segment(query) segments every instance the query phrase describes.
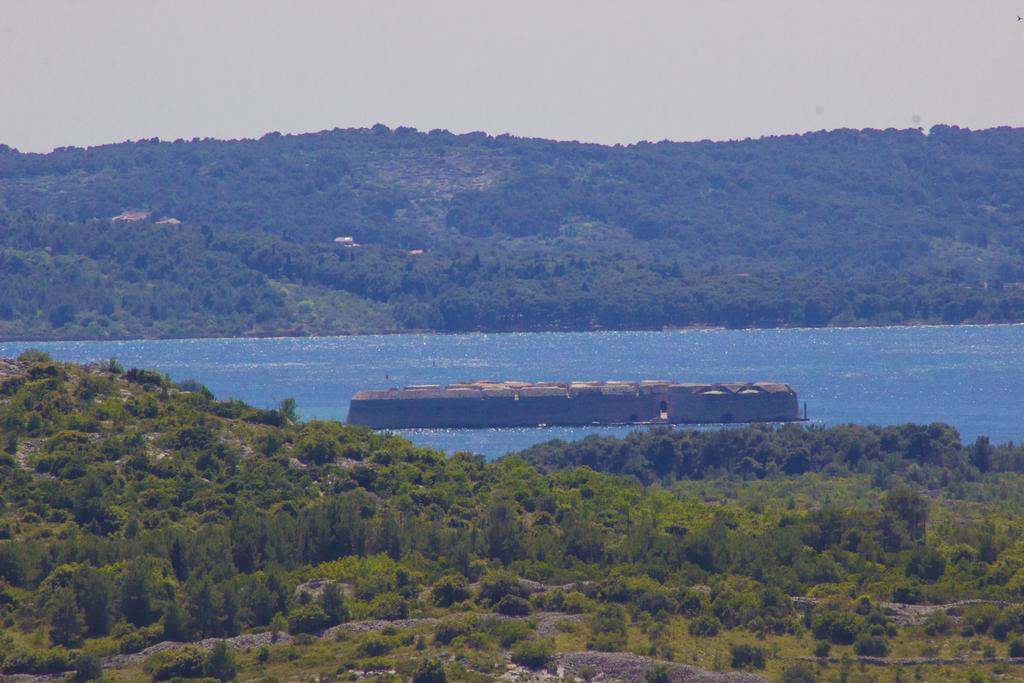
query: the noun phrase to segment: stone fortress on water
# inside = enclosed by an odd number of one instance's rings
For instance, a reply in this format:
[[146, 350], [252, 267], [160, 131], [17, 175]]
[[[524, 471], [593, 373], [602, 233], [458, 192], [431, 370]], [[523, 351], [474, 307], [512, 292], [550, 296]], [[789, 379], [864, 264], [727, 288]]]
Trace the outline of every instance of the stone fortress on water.
[[561, 382], [476, 381], [447, 385], [411, 385], [404, 388], [360, 391], [351, 400], [347, 423], [381, 429], [426, 428], [475, 428], [641, 424], [685, 424], [800, 421], [801, 417], [796, 393], [790, 385], [776, 382], [681, 383], [661, 380], [648, 380], [639, 382], [617, 381]]

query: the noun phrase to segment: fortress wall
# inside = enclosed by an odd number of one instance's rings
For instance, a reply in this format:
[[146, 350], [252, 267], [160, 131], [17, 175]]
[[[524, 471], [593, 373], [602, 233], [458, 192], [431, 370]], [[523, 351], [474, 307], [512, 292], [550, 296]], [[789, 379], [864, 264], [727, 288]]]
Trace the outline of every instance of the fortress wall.
[[705, 401], [702, 395], [695, 393], [692, 389], [685, 387], [671, 387], [668, 391], [669, 422], [678, 423], [699, 422], [705, 413]]
[[548, 425], [582, 426], [595, 423], [618, 424], [651, 420], [654, 416], [649, 397], [593, 394], [584, 394], [570, 398], [563, 393], [536, 396], [504, 397], [456, 397], [381, 399], [358, 399], [351, 402], [348, 419], [349, 423], [366, 425], [377, 429], [461, 427], [502, 427]]
[[480, 400], [453, 398], [426, 398], [374, 399], [354, 399], [350, 405], [348, 423], [363, 425], [378, 429], [395, 429], [412, 427], [433, 428], [452, 426], [474, 426], [482, 420], [479, 416], [474, 420], [467, 421], [467, 417], [473, 414]]
[[799, 404], [795, 392], [780, 392], [753, 397], [757, 400], [747, 400], [744, 405], [746, 421], [776, 421], [799, 420], [800, 416]]
[[[633, 395], [606, 395], [588, 392], [576, 395], [549, 395], [537, 396], [521, 395], [519, 400], [497, 406], [487, 405], [488, 421], [484, 426], [535, 426], [540, 424], [572, 426], [581, 426], [595, 423], [610, 424], [642, 421], [650, 419], [648, 403]], [[492, 404], [488, 398], [483, 404]]]
[[594, 394], [583, 394], [570, 399], [570, 403], [574, 404], [573, 411], [579, 421], [573, 424], [590, 424], [597, 422], [604, 424], [621, 424], [648, 421], [654, 418], [650, 397], [637, 396], [635, 391], [630, 393]]
[[718, 423], [797, 420], [800, 416], [796, 393], [789, 391], [747, 393], [695, 393], [687, 389], [673, 389], [670, 393], [670, 421], [674, 423]]
[[474, 428], [549, 425], [582, 426], [593, 424], [623, 424], [661, 421], [662, 406], [667, 409], [666, 422], [679, 424], [797, 420], [800, 416], [796, 394], [786, 385], [678, 385], [663, 383], [551, 384], [503, 387], [460, 385], [446, 389], [434, 388], [361, 392], [352, 399], [348, 422], [380, 429], [418, 428]]
[[510, 411], [508, 418], [516, 426], [536, 426], [541, 424], [558, 425], [572, 425], [585, 424], [574, 410], [574, 405], [564, 392], [559, 395], [552, 394], [537, 396], [520, 395], [520, 399], [516, 401]]

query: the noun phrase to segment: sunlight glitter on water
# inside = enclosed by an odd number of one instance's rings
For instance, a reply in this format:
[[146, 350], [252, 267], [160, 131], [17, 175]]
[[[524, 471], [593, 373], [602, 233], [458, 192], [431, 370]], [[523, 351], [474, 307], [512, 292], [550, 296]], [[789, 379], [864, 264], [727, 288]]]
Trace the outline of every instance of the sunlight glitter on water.
[[[149, 367], [168, 373], [174, 380], [195, 379], [207, 385], [220, 398], [238, 398], [261, 407], [273, 407], [286, 397], [294, 397], [304, 418], [345, 419], [349, 399], [357, 390], [409, 384], [442, 384], [475, 379], [569, 380], [664, 379], [697, 381], [776, 380], [793, 384], [808, 407], [810, 417], [826, 424], [847, 423], [949, 422], [968, 440], [984, 433], [997, 442], [1024, 440], [1024, 325], [988, 326], [635, 332], [439, 335], [401, 335], [307, 338], [158, 340], [107, 342], [0, 343], [0, 356], [16, 355], [26, 348], [42, 348], [60, 359], [84, 362], [117, 356], [125, 366]], [[590, 434], [626, 434], [630, 427], [549, 428], [493, 430], [426, 430], [405, 432], [413, 441], [450, 451], [468, 450], [494, 457], [550, 438], [577, 439]]]

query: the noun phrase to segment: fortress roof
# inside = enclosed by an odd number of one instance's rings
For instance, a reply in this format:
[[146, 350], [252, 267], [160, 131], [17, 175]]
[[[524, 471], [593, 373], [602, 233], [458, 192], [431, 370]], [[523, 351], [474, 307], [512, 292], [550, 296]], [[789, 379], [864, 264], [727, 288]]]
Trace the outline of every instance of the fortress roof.
[[688, 391], [695, 394], [728, 395], [739, 394], [794, 394], [794, 390], [788, 384], [777, 382], [734, 382], [712, 383], [675, 382], [668, 380], [618, 381], [531, 382], [519, 381], [492, 381], [485, 380], [454, 383], [444, 387], [434, 384], [411, 385], [401, 388], [358, 391], [353, 400], [450, 399], [494, 398], [519, 396], [528, 397], [557, 396], [647, 394], [653, 391]]

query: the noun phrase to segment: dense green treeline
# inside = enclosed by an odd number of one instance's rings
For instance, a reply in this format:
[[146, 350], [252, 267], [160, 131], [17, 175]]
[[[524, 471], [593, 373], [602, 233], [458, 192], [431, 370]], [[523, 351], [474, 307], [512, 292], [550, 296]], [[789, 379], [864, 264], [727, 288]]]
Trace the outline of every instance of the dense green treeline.
[[[0, 367], [0, 667], [7, 672], [69, 668], [78, 651], [98, 655], [135, 652], [160, 640], [192, 640], [265, 630], [311, 634], [348, 620], [440, 616], [431, 648], [465, 647], [479, 654], [512, 649], [512, 657], [542, 665], [553, 655], [531, 622], [503, 626], [487, 616], [524, 617], [540, 611], [583, 615], [585, 625], [563, 636], [592, 650], [632, 650], [667, 658], [684, 655], [672, 633], [681, 626], [691, 644], [723, 634], [736, 638], [776, 639], [790, 648], [806, 637], [859, 655], [880, 655], [918, 643], [920, 632], [896, 623], [880, 601], [945, 602], [966, 598], [1024, 601], [1019, 476], [1021, 449], [979, 442], [962, 447], [954, 431], [942, 425], [881, 428], [747, 428], [714, 432], [656, 432], [569, 445], [554, 442], [489, 464], [471, 454], [448, 456], [401, 439], [331, 422], [296, 423], [291, 401], [272, 411], [216, 400], [196, 382], [176, 385], [150, 370], [123, 370], [116, 362], [84, 367], [56, 363], [33, 351]], [[970, 607], [955, 624], [936, 617], [928, 627], [996, 644], [1024, 631], [1024, 610], [983, 604]], [[203, 658], [188, 652], [157, 657], [149, 666], [155, 679], [179, 665], [201, 674]], [[415, 644], [396, 639], [356, 640], [355, 661]], [[766, 649], [734, 651], [734, 666], [765, 666]], [[790, 596], [812, 596], [818, 606], [795, 604]]]
[[419, 256], [380, 247], [352, 250], [295, 244], [274, 237], [215, 232], [208, 228], [120, 225], [97, 221], [74, 225], [50, 221], [43, 228], [31, 217], [0, 213], [0, 336], [7, 338], [93, 338], [192, 335], [202, 336], [382, 332], [408, 330], [474, 331], [605, 329], [648, 329], [671, 325], [707, 324], [734, 327], [908, 322], [1006, 322], [1024, 318], [1024, 289], [966, 288], [957, 284], [899, 278], [835, 283], [818, 276], [794, 276], [764, 272], [740, 278], [730, 275], [690, 276], [675, 263], [655, 253], [623, 254], [608, 262], [599, 246], [574, 248], [570, 257], [556, 244], [519, 254], [484, 246], [470, 254], [444, 248]]
[[[609, 147], [475, 134], [378, 128], [243, 140], [144, 141], [86, 149], [66, 148], [41, 156], [0, 147], [0, 334], [19, 338], [332, 333], [408, 330], [640, 329], [699, 324], [729, 326], [999, 322], [1024, 320], [1024, 247], [1020, 222], [1022, 132], [1014, 129], [971, 131], [939, 126], [929, 131], [841, 131], [726, 143], [664, 143]], [[110, 223], [124, 210], [146, 211], [150, 218], [128, 223]], [[350, 236], [363, 246], [353, 249], [333, 244], [335, 236]]]
[[909, 424], [889, 427], [846, 425], [827, 428], [790, 425], [779, 427], [757, 425], [740, 428], [702, 431], [663, 429], [634, 432], [624, 438], [591, 436], [575, 442], [548, 441], [522, 452], [522, 458], [546, 471], [583, 467], [606, 473], [629, 475], [646, 484], [657, 482], [668, 485], [679, 479], [700, 479], [727, 476], [757, 478], [818, 472], [833, 475], [856, 473], [871, 474], [879, 486], [888, 486], [894, 474], [904, 476], [922, 485], [935, 484], [949, 487], [953, 482], [974, 481], [990, 471], [1024, 473], [1024, 447], [1011, 444], [993, 445], [987, 437], [980, 437], [971, 445], [962, 445], [958, 432], [944, 424], [921, 425]]

